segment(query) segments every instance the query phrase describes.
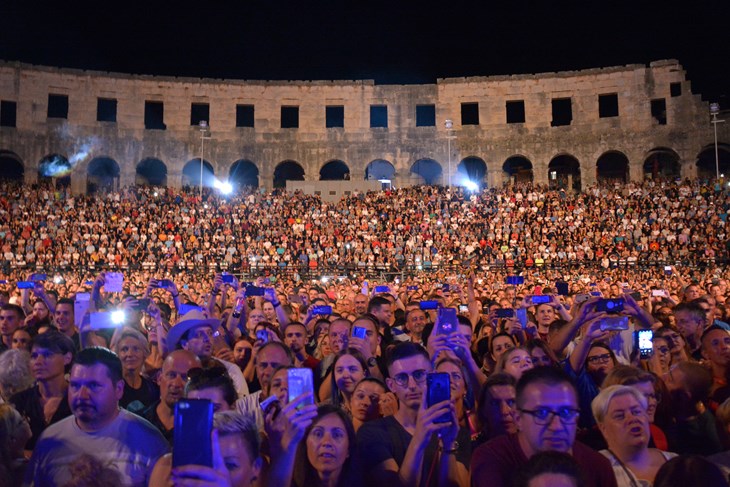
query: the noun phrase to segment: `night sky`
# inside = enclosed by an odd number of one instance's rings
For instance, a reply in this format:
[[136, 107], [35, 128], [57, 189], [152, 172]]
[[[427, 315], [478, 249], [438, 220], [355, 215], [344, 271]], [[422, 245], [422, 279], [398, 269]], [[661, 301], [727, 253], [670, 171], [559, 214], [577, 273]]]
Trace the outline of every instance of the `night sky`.
[[687, 71], [694, 93], [701, 93], [706, 101], [721, 101], [724, 108], [730, 108], [730, 68], [729, 1], [606, 1], [602, 2], [504, 1], [419, 3], [395, 0], [361, 2], [345, 1], [269, 1], [205, 2], [194, 4], [179, 2], [114, 3], [101, 1], [83, 10], [73, 2], [57, 2], [47, 5], [29, 1], [6, 0], [0, 4], [0, 59], [38, 64], [131, 73], [245, 79], [373, 79], [378, 83], [432, 83], [440, 77], [533, 73], [641, 63], [670, 58], [678, 59]]

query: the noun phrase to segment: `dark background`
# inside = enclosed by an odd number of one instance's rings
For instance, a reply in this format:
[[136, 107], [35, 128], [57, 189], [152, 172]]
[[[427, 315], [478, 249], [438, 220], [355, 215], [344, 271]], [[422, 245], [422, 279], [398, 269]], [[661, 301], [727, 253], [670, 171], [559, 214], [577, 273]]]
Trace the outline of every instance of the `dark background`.
[[378, 83], [432, 83], [440, 77], [534, 73], [632, 64], [672, 58], [683, 64], [693, 85], [691, 90], [730, 109], [730, 35], [728, 25], [730, 2], [650, 1], [559, 2], [546, 0], [531, 2], [517, 0], [469, 2], [343, 1], [255, 1], [182, 3], [178, 2], [100, 2], [83, 8], [75, 1], [48, 3], [8, 0], [0, 3], [0, 59], [37, 64], [141, 74], [250, 79], [373, 79]]

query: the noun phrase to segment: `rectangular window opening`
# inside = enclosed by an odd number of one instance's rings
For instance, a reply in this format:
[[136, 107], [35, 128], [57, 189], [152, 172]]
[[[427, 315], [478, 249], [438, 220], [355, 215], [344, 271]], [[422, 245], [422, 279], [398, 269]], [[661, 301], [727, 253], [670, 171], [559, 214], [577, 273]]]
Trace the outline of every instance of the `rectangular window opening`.
[[552, 99], [552, 117], [551, 126], [569, 126], [572, 122], [572, 102], [570, 98], [565, 98], [561, 99]]
[[0, 101], [0, 126], [7, 127], [16, 127], [16, 118], [17, 106], [16, 102], [2, 100], [4, 101]]
[[670, 83], [670, 96], [673, 97], [678, 97], [682, 95], [682, 86], [680, 82], [673, 82], [675, 83]]
[[604, 94], [599, 96], [599, 118], [606, 118], [615, 117], [619, 116], [618, 94]]
[[656, 120], [659, 125], [667, 125], [666, 101], [663, 97], [662, 99], [651, 100], [651, 113], [652, 117]]
[[97, 98], [97, 121], [104, 122], [116, 122], [117, 112], [117, 100], [113, 99]]
[[164, 122], [164, 106], [163, 102], [151, 101], [145, 101], [145, 110], [144, 117], [145, 129], [165, 130], [166, 126]]
[[525, 123], [525, 105], [523, 100], [515, 100], [511, 101], [506, 101], [506, 123], [511, 124]]
[[344, 128], [344, 106], [326, 106], [326, 128]]
[[254, 105], [236, 105], [236, 127], [254, 127]]
[[461, 103], [461, 122], [462, 126], [467, 125], [479, 125], [479, 107], [478, 103]]
[[428, 105], [416, 105], [416, 127], [432, 127], [436, 125], [435, 105], [432, 104]]
[[281, 128], [299, 128], [299, 106], [281, 106]]
[[210, 122], [210, 117], [209, 104], [205, 103], [191, 103], [191, 126], [199, 126], [201, 121]]
[[48, 108], [47, 117], [51, 118], [68, 119], [68, 113], [69, 103], [67, 95], [49, 94], [48, 97]]
[[370, 110], [370, 128], [388, 128], [388, 114], [387, 105], [371, 105]]

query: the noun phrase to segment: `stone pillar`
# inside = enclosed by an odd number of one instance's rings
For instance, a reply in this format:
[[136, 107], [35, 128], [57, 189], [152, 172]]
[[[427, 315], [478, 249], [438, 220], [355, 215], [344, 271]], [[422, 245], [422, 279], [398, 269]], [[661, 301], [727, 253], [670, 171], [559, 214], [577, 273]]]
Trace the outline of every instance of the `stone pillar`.
[[680, 160], [680, 175], [683, 179], [688, 178], [692, 179], [697, 178], [697, 166], [694, 160]]
[[643, 178], [643, 162], [629, 162], [629, 180], [632, 182], [642, 182]]
[[269, 191], [273, 190], [273, 176], [259, 176], [259, 188], [263, 188], [267, 191]]
[[182, 171], [174, 171], [168, 173], [167, 178], [167, 186], [171, 188], [178, 189], [178, 190], [182, 188]]
[[361, 181], [365, 179], [365, 171], [363, 170], [355, 169], [351, 169], [350, 172], [350, 180], [353, 181]]
[[487, 178], [488, 187], [492, 188], [493, 187], [501, 187], [503, 183], [503, 171], [499, 169], [489, 169], [487, 174]]
[[548, 183], [547, 167], [542, 165], [543, 164], [533, 165], [533, 180], [534, 184], [547, 185]]
[[70, 186], [72, 194], [85, 194], [87, 189], [86, 185], [87, 181], [87, 176], [85, 172], [74, 171], [71, 175], [71, 184]]

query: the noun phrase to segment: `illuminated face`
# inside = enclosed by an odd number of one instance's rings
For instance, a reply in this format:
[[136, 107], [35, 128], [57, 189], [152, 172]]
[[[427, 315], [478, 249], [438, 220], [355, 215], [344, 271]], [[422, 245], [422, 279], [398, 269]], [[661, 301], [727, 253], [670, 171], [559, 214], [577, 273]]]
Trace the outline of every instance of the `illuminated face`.
[[73, 305], [66, 303], [57, 304], [54, 316], [54, 322], [57, 328], [63, 333], [68, 333], [74, 326], [74, 314]]
[[426, 314], [421, 310], [415, 310], [408, 313], [407, 324], [407, 329], [413, 333], [419, 334], [422, 333], [425, 326], [427, 322]]
[[314, 470], [321, 474], [341, 471], [349, 455], [349, 439], [346, 426], [337, 414], [329, 414], [316, 421], [312, 427], [306, 439], [307, 457]]
[[117, 347], [117, 352], [125, 370], [136, 371], [141, 369], [144, 362], [144, 348], [137, 338], [129, 336], [121, 339]]
[[599, 427], [610, 448], [633, 446], [647, 446], [650, 438], [649, 422], [646, 410], [633, 394], [626, 394], [616, 395], [610, 400], [603, 423], [599, 423]]
[[698, 316], [689, 311], [683, 310], [675, 312], [676, 324], [680, 332], [685, 339], [696, 336], [699, 332], [704, 324], [705, 319]]
[[69, 380], [68, 394], [69, 404], [79, 426], [86, 431], [95, 431], [102, 428], [115, 418], [119, 408], [118, 403], [124, 392], [124, 381], [113, 382], [105, 365], [101, 364], [96, 364], [88, 366], [76, 364], [72, 367]]
[[354, 304], [354, 310], [356, 315], [361, 315], [366, 313], [369, 300], [365, 295], [361, 294], [357, 294], [353, 300]]
[[301, 352], [304, 348], [306, 340], [306, 329], [304, 326], [296, 325], [290, 325], [285, 328], [284, 337], [284, 342], [295, 354]]
[[262, 306], [262, 311], [266, 320], [271, 322], [275, 322], [277, 318], [276, 311], [272, 303], [267, 301]]
[[177, 401], [184, 396], [184, 389], [187, 382], [187, 375], [190, 369], [196, 366], [198, 367], [201, 365], [190, 359], [188, 354], [172, 352], [164, 361], [159, 379], [160, 393], [160, 398], [168, 407], [172, 408]]
[[531, 356], [534, 366], [552, 366], [552, 360], [548, 354], [546, 354], [544, 350], [536, 346], [531, 352]]
[[12, 340], [11, 349], [21, 349], [30, 352], [30, 348], [32, 340], [30, 335], [27, 330], [23, 329], [17, 329], [12, 336]]
[[338, 353], [347, 347], [350, 331], [350, 326], [349, 322], [342, 320], [337, 320], [330, 324], [328, 333], [329, 339], [329, 343], [333, 353]]
[[632, 384], [632, 386], [640, 391], [647, 401], [647, 416], [650, 423], [654, 422], [655, 415], [660, 397], [655, 390], [654, 385], [651, 381], [639, 382], [641, 383]]
[[707, 360], [714, 364], [725, 367], [730, 366], [730, 333], [724, 330], [719, 329], [707, 332], [703, 337], [702, 344], [702, 356]]
[[357, 359], [351, 355], [347, 354], [340, 357], [334, 365], [334, 377], [337, 388], [348, 396], [351, 395], [354, 390], [355, 385], [365, 376], [363, 367]]
[[485, 405], [489, 427], [493, 437], [502, 434], [511, 434], [517, 432], [516, 415], [517, 411], [516, 406], [516, 394], [515, 387], [510, 385], [496, 385], [489, 388], [489, 402]]
[[[614, 368], [615, 364], [609, 350], [599, 346], [595, 346], [589, 351], [586, 360], [586, 370], [592, 375], [603, 378]], [[599, 383], [603, 380], [599, 378]]]
[[282, 407], [288, 404], [288, 369], [280, 369], [272, 376], [270, 383], [269, 396], [273, 396], [277, 397]]
[[499, 336], [493, 339], [492, 350], [492, 357], [496, 362], [502, 354], [506, 351], [515, 347], [514, 343], [510, 337], [504, 336]]
[[230, 478], [230, 485], [245, 487], [251, 487], [259, 476], [261, 467], [261, 458], [254, 459], [250, 456], [250, 447], [240, 434], [226, 434], [219, 436], [219, 445], [222, 457]]
[[552, 306], [545, 304], [539, 305], [536, 310], [536, 316], [538, 326], [546, 327], [550, 325], [556, 318], [555, 310]]
[[34, 346], [31, 352], [30, 363], [33, 376], [37, 381], [46, 381], [54, 379], [64, 375], [65, 370], [65, 366], [71, 363], [72, 357], [71, 353], [65, 354], [57, 353], [51, 350], [45, 348]]
[[466, 393], [466, 384], [463, 372], [457, 365], [451, 362], [443, 362], [437, 366], [437, 372], [448, 373], [450, 377], [451, 399], [452, 401], [456, 401], [464, 397]]
[[519, 380], [524, 372], [533, 368], [532, 358], [526, 350], [518, 349], [517, 350], [505, 352], [509, 354], [505, 363], [504, 371], [512, 376], [517, 380]]
[[353, 418], [357, 419], [362, 422], [366, 422], [380, 417], [379, 402], [380, 396], [386, 392], [385, 388], [377, 383], [368, 381], [358, 383], [353, 393], [350, 404], [350, 408]]
[[285, 351], [279, 346], [274, 346], [270, 345], [260, 350], [256, 358], [256, 362], [255, 366], [258, 378], [262, 388], [265, 392], [269, 386], [272, 375], [277, 368], [283, 365], [291, 365], [288, 357]]
[[566, 383], [552, 384], [538, 382], [527, 385], [524, 391], [524, 404], [516, 411], [519, 434], [529, 450], [524, 453], [529, 456], [535, 453], [543, 451], [558, 451], [566, 453], [570, 451], [574, 442], [577, 429], [578, 412], [579, 412], [577, 396], [572, 386]]
[[372, 310], [372, 314], [377, 317], [379, 321], [384, 324], [391, 324], [393, 316], [392, 305], [389, 303], [386, 304], [383, 304], [377, 307]]
[[430, 360], [420, 354], [394, 361], [389, 368], [389, 373], [390, 377], [386, 379], [387, 384], [390, 390], [394, 392], [398, 399], [401, 406], [417, 410], [421, 405], [426, 387], [427, 374], [432, 370]]
[[252, 355], [252, 345], [248, 341], [244, 340], [239, 340], [234, 346], [233, 350], [233, 354], [235, 362], [240, 366], [245, 368]]
[[13, 310], [0, 310], [0, 334], [7, 336], [12, 336], [15, 331], [19, 328], [21, 324], [21, 320], [17, 313]]
[[214, 336], [214, 332], [212, 328], [208, 326], [202, 326], [191, 329], [188, 333], [187, 339], [183, 346], [184, 349], [193, 353], [202, 359], [206, 359], [212, 357], [213, 347], [212, 341]]

